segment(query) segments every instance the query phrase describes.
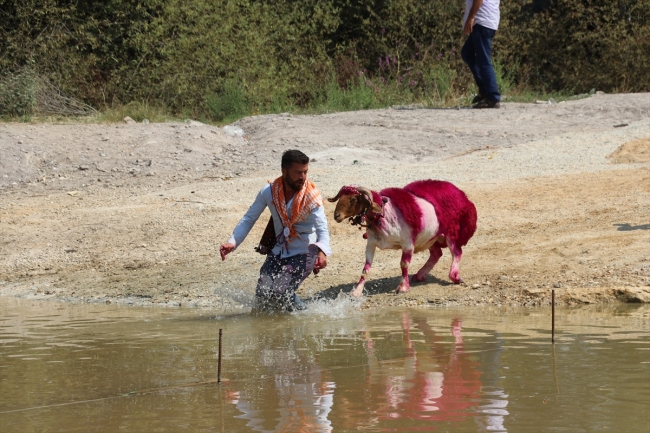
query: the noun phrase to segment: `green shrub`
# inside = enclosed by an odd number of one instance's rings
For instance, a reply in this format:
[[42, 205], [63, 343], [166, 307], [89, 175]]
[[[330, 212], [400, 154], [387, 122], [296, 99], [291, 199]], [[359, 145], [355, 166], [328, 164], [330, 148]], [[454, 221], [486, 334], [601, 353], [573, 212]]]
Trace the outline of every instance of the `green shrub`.
[[502, 3], [502, 26], [495, 39], [501, 64], [518, 65], [513, 75], [518, 84], [539, 91], [555, 92], [570, 88], [582, 93], [594, 88], [608, 92], [622, 91], [639, 92], [650, 90], [650, 0], [549, 0], [545, 2], [526, 0], [519, 2]]
[[507, 95], [513, 90], [515, 86], [514, 81], [515, 81], [514, 76], [516, 69], [516, 60], [511, 67], [507, 68], [498, 59], [494, 59], [493, 62], [496, 77], [497, 85], [499, 90], [502, 95]]
[[432, 68], [429, 73], [429, 79], [432, 84], [432, 90], [434, 93], [434, 99], [441, 101], [445, 101], [453, 97], [453, 90], [457, 75], [455, 70], [441, 65], [439, 65]]
[[[471, 75], [458, 54], [465, 40], [460, 23], [464, 5], [463, 1], [397, 0], [137, 0], [111, 0], [103, 2], [85, 2], [53, 0], [0, 0], [0, 71], [4, 72], [0, 94], [0, 112], [12, 116], [35, 109], [29, 82], [9, 78], [29, 69], [68, 98], [102, 109], [114, 110], [135, 101], [145, 101], [153, 107], [163, 107], [178, 116], [220, 119], [265, 111], [275, 112], [322, 107], [353, 109], [417, 102], [435, 105], [451, 103], [468, 94], [474, 85]], [[495, 64], [502, 93], [542, 92], [551, 94], [571, 89], [583, 93], [593, 88], [606, 91], [650, 92], [650, 0], [520, 0], [501, 3], [501, 26], [494, 39]], [[228, 82], [237, 83], [240, 93], [227, 91]]]
[[324, 95], [324, 99], [318, 108], [321, 111], [333, 112], [338, 111], [349, 111], [376, 108], [380, 105], [375, 94], [375, 90], [362, 81], [357, 83], [349, 82], [343, 89], [336, 80], [332, 80], [325, 89]]
[[209, 95], [206, 99], [206, 103], [211, 119], [218, 121], [236, 120], [249, 114], [249, 110], [248, 106], [246, 93], [242, 86], [233, 81], [227, 81], [221, 93]]
[[28, 73], [21, 73], [17, 74], [7, 74], [0, 78], [0, 116], [8, 116], [12, 117], [29, 116], [34, 113], [35, 98], [35, 94], [34, 90], [35, 86], [33, 75]]

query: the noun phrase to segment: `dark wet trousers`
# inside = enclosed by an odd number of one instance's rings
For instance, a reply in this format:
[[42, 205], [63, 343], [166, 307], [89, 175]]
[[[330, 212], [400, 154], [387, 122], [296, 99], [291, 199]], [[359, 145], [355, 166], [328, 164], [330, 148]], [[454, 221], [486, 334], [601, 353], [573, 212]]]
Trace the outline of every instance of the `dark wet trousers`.
[[265, 307], [283, 309], [291, 309], [293, 298], [297, 289], [300, 285], [312, 271], [314, 266], [315, 257], [310, 254], [301, 254], [285, 258], [269, 253], [261, 269], [256, 289], [256, 301], [260, 307]]
[[489, 101], [498, 102], [502, 99], [497, 86], [496, 76], [491, 59], [492, 41], [496, 31], [480, 25], [475, 24], [461, 51], [461, 56], [464, 62], [469, 66], [478, 87], [479, 93]]

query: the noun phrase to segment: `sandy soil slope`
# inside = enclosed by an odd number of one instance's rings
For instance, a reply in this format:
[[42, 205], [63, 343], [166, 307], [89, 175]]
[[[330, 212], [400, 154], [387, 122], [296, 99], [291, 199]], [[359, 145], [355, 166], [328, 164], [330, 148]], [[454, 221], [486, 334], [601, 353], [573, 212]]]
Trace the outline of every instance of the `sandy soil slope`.
[[[311, 156], [310, 175], [325, 196], [333, 196], [343, 184], [360, 184], [377, 190], [425, 178], [446, 179], [460, 186], [476, 204], [479, 216], [478, 231], [464, 250], [461, 271], [466, 285], [452, 285], [447, 276], [450, 258], [448, 251], [424, 283], [413, 284], [409, 294], [395, 295], [399, 272], [399, 252], [378, 251], [363, 305], [535, 305], [547, 303], [553, 287], [562, 302], [650, 301], [650, 94], [604, 95], [554, 105], [504, 104], [500, 110], [445, 109], [391, 109], [312, 116], [272, 115], [249, 117], [238, 122], [245, 136], [228, 135], [220, 128], [195, 122], [156, 124], [0, 124], [0, 295], [88, 302], [117, 302], [137, 305], [196, 306], [238, 308], [250, 302], [263, 257], [253, 251], [266, 220], [260, 221], [244, 244], [223, 263], [217, 252], [264, 183], [278, 175], [280, 154], [288, 148], [299, 148]], [[352, 289], [364, 262], [364, 241], [356, 228], [331, 220], [333, 255], [326, 270], [305, 282], [300, 291], [303, 296], [333, 298]], [[415, 273], [427, 258], [416, 254], [410, 273]], [[325, 204], [330, 218], [333, 205]]]

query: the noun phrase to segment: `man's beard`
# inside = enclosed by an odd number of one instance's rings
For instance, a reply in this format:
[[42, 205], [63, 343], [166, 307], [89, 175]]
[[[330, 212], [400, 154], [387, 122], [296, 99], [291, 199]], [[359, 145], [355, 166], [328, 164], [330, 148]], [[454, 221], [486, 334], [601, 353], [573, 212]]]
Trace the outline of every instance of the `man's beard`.
[[289, 178], [288, 174], [284, 179], [285, 182], [290, 188], [296, 192], [300, 191], [304, 185], [304, 181], [296, 180], [298, 181], [293, 181]]

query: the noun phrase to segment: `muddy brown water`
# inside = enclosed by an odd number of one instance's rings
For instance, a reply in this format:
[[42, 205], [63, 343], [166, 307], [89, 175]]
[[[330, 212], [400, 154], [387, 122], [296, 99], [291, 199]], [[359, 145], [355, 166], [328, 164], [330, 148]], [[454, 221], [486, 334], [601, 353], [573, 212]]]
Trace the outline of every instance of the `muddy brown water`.
[[[0, 298], [0, 432], [151, 432], [174, 431], [209, 432], [329, 432], [364, 431], [515, 432], [647, 432], [650, 427], [650, 305], [614, 305], [557, 310], [555, 345], [550, 343], [550, 309], [404, 309], [358, 310], [346, 299], [314, 305], [305, 313], [281, 316], [221, 315], [212, 311], [192, 309], [149, 309], [95, 305], [78, 305]], [[218, 328], [223, 328], [223, 382], [216, 385]]]

